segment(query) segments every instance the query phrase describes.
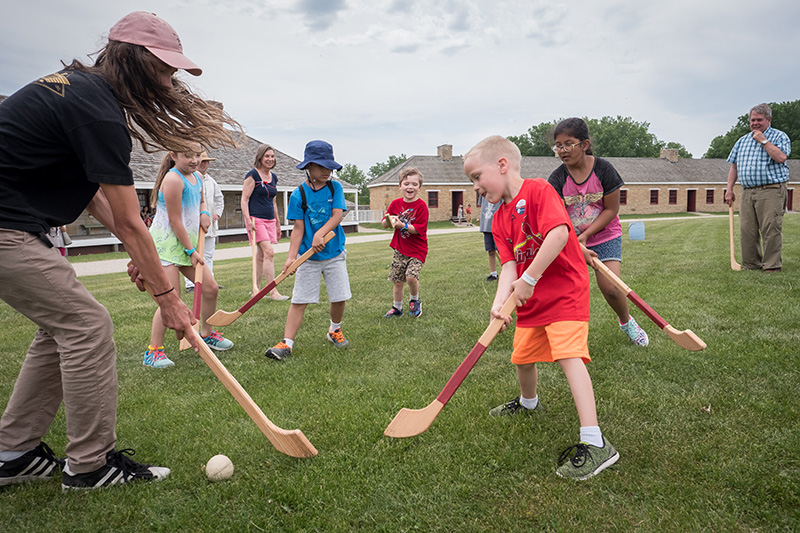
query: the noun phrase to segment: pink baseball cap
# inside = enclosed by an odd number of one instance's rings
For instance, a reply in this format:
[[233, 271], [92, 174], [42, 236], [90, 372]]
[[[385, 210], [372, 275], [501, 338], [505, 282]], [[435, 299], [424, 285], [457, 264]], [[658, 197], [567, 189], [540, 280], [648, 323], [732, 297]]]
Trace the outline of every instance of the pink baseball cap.
[[183, 48], [179, 37], [173, 28], [165, 21], [152, 13], [141, 11], [136, 11], [127, 15], [114, 25], [109, 32], [108, 39], [143, 46], [162, 61], [173, 68], [182, 69], [197, 77], [202, 74], [202, 70], [193, 62], [183, 55]]

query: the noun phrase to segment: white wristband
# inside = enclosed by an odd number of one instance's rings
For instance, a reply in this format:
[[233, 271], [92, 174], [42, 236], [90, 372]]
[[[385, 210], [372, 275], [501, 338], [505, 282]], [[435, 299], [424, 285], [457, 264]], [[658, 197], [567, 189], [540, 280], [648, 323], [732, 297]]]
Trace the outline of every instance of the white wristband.
[[535, 287], [538, 281], [538, 279], [533, 278], [526, 273], [528, 272], [523, 272], [520, 279], [521, 279], [532, 287]]

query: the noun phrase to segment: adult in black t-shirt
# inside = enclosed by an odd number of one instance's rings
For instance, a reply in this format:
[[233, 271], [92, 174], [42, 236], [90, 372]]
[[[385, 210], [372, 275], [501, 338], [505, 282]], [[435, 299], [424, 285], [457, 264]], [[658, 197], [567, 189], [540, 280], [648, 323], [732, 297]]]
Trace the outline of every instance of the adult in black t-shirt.
[[[169, 469], [137, 463], [116, 449], [117, 380], [111, 316], [78, 281], [71, 265], [51, 249], [45, 234], [50, 227], [72, 223], [85, 208], [122, 241], [134, 264], [128, 271], [142, 290], [144, 279], [153, 291], [166, 326], [175, 329], [179, 338], [187, 335], [197, 350], [196, 337], [189, 335], [193, 317], [165, 276], [149, 232], [142, 221], [129, 163], [133, 136], [145, 147], [178, 150], [195, 141], [211, 147], [233, 144], [233, 136], [222, 124], [240, 128], [222, 111], [196, 97], [172, 75], [180, 68], [198, 76], [202, 71], [183, 55], [179, 38], [169, 24], [149, 12], [133, 12], [122, 19], [109, 31], [109, 40], [91, 67], [75, 61], [59, 72], [31, 82], [0, 105], [0, 299], [39, 325], [0, 423], [0, 486], [54, 476], [62, 469], [63, 488], [94, 488], [138, 479], [155, 480], [168, 476]], [[66, 406], [67, 464], [40, 440], [51, 425], [62, 401]]]

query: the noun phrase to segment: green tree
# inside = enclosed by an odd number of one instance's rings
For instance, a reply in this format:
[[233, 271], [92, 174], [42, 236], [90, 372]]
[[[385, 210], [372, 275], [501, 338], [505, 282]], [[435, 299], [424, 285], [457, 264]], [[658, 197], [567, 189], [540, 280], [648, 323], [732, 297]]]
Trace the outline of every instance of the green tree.
[[[791, 147], [790, 159], [800, 159], [800, 99], [790, 102], [770, 103], [773, 116], [771, 126], [787, 134], [792, 142]], [[702, 157], [706, 158], [727, 158], [733, 146], [738, 139], [749, 132], [749, 113], [739, 116], [736, 123], [726, 134], [715, 137], [711, 142], [709, 149]]]
[[553, 155], [552, 149], [553, 143], [553, 131], [558, 121], [544, 122], [532, 127], [525, 133], [519, 136], [510, 136], [507, 138], [518, 146], [523, 156], [548, 156]]
[[[363, 194], [368, 196], [367, 183], [368, 179], [366, 174], [355, 165], [347, 163], [341, 169], [337, 171], [337, 178], [345, 181], [353, 185], [358, 187], [359, 191], [358, 193], [363, 199]], [[348, 198], [348, 200], [354, 201], [354, 198]], [[352, 194], [350, 195], [354, 197], [356, 195]]]
[[[594, 154], [603, 157], [659, 157], [661, 148], [678, 148], [680, 157], [689, 158], [693, 157], [681, 143], [673, 142], [665, 143], [649, 132], [650, 123], [634, 121], [631, 117], [606, 117], [599, 119], [584, 118], [589, 128]], [[557, 124], [563, 119], [545, 122], [532, 127], [524, 134], [517, 136], [507, 137], [518, 146], [523, 156], [552, 156], [553, 132]]]
[[595, 155], [602, 157], [659, 157], [661, 148], [665, 146], [663, 142], [658, 140], [656, 136], [648, 131], [650, 124], [646, 122], [635, 122], [632, 118], [618, 116], [614, 118], [606, 116], [600, 119], [585, 119], [588, 125]]
[[401, 156], [390, 155], [387, 161], [382, 163], [380, 162], [374, 164], [368, 171], [369, 176], [374, 179], [387, 172], [396, 166], [402, 163], [408, 159], [406, 155], [401, 153]]

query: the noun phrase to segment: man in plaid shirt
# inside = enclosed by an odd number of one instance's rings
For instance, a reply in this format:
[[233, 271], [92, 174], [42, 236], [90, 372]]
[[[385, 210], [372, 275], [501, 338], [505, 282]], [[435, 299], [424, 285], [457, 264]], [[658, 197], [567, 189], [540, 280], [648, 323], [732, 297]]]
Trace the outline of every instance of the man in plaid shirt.
[[732, 206], [735, 199], [733, 187], [738, 177], [744, 190], [740, 204], [740, 236], [742, 252], [742, 268], [767, 272], [780, 272], [782, 265], [781, 257], [782, 245], [782, 222], [787, 200], [787, 182], [790, 176], [787, 161], [791, 147], [789, 137], [783, 132], [771, 127], [772, 111], [768, 104], [763, 103], [751, 108], [749, 115], [751, 132], [740, 138], [735, 144], [727, 160], [732, 165], [728, 175], [725, 203]]

